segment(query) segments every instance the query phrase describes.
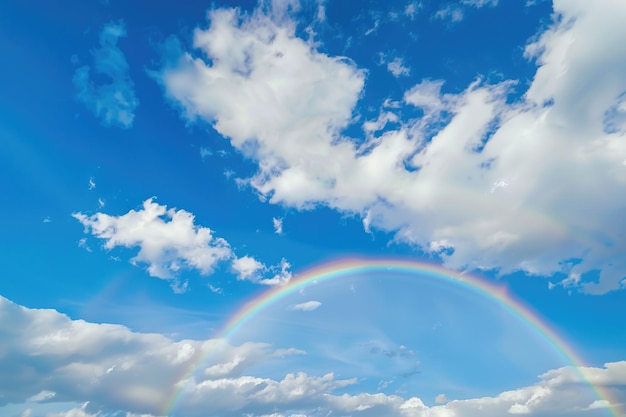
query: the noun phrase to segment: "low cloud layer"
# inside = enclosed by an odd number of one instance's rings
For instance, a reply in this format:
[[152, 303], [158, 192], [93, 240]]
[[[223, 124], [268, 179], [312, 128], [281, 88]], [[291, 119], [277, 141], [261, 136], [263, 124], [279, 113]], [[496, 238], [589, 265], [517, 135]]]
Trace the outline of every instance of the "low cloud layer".
[[[175, 394], [182, 399], [175, 404], [176, 414], [188, 416], [220, 415], [224, 416], [261, 415], [284, 416], [296, 415], [317, 416], [332, 414], [344, 415], [404, 417], [462, 416], [467, 417], [499, 417], [510, 414], [524, 414], [541, 417], [564, 415], [586, 417], [605, 416], [607, 401], [626, 403], [626, 362], [609, 363], [602, 368], [560, 368], [541, 375], [537, 384], [504, 392], [492, 397], [458, 400], [448, 399], [446, 404], [429, 406], [417, 397], [406, 398], [380, 393], [341, 394], [336, 391], [349, 386], [358, 387], [357, 378], [337, 380], [332, 373], [316, 376], [299, 373], [287, 373], [279, 380], [250, 375], [255, 364], [274, 360], [278, 364], [287, 355], [304, 353], [295, 349], [274, 349], [266, 344], [249, 342], [235, 347], [224, 340], [174, 340], [158, 334], [136, 333], [121, 325], [97, 324], [71, 319], [53, 310], [24, 308], [0, 296], [0, 330], [9, 342], [1, 345], [0, 352], [0, 405], [26, 403], [50, 404], [71, 403], [86, 404], [55, 415], [67, 417], [87, 416], [112, 417], [118, 409], [127, 412], [129, 417], [142, 414], [163, 415]], [[608, 397], [596, 398], [585, 381], [595, 383]]]
[[[619, 1], [554, 1], [554, 23], [527, 43], [524, 55], [538, 67], [522, 98], [512, 103], [507, 99], [513, 89], [525, 88], [517, 79], [493, 84], [478, 78], [462, 92], [446, 93], [444, 81], [425, 80], [408, 90], [403, 98], [391, 98], [397, 105], [386, 109], [377, 122], [363, 125], [365, 141], [356, 141], [341, 134], [353, 121], [355, 105], [367, 87], [365, 73], [347, 58], [328, 56], [295, 35], [296, 22], [286, 14], [261, 9], [244, 16], [236, 9], [213, 9], [209, 14], [209, 28], [194, 31], [194, 53], [201, 52], [206, 59], [190, 54], [173, 38], [168, 43], [166, 62], [157, 77], [167, 94], [189, 120], [206, 120], [246, 156], [257, 162], [258, 173], [244, 181], [271, 203], [303, 209], [323, 205], [362, 217], [365, 228], [396, 232], [396, 240], [417, 246], [439, 258], [451, 268], [494, 269], [504, 274], [519, 270], [538, 275], [566, 274], [561, 284], [595, 294], [622, 288], [625, 275], [626, 211], [626, 129], [624, 107], [626, 88], [626, 53], [621, 46], [626, 33], [622, 20], [626, 13], [626, 4]], [[478, 7], [496, 5], [496, 1], [467, 1], [462, 4]], [[421, 112], [421, 116], [410, 120], [402, 116], [402, 108]], [[600, 270], [599, 279], [584, 274]], [[385, 127], [393, 119], [395, 128]], [[597, 27], [612, 27], [608, 32]]]

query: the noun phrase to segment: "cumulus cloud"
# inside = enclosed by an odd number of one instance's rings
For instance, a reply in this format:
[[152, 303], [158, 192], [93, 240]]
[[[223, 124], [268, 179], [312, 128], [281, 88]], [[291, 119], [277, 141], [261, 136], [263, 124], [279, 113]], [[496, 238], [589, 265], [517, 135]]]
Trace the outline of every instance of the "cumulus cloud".
[[[286, 402], [346, 385], [330, 376], [314, 377], [302, 374], [288, 375], [281, 381], [243, 376], [244, 372], [255, 364], [302, 352], [295, 349], [274, 349], [264, 343], [250, 343], [234, 346], [223, 340], [187, 340], [175, 341], [158, 334], [136, 333], [121, 325], [97, 324], [71, 319], [53, 310], [27, 309], [0, 296], [0, 329], [6, 341], [0, 349], [0, 405], [27, 401], [66, 402], [90, 402], [90, 409], [107, 411], [124, 410], [135, 413], [150, 413], [159, 416], [176, 386], [188, 392], [191, 397], [186, 403], [195, 410], [191, 415], [206, 415], [202, 408], [220, 413], [235, 409], [244, 409], [254, 403]], [[77, 416], [98, 414], [87, 410], [85, 406], [58, 415]], [[197, 367], [197, 371], [189, 376], [188, 371]]]
[[[446, 249], [437, 253], [446, 267], [495, 269], [505, 274], [519, 269], [532, 274], [581, 274], [578, 284], [584, 291], [598, 293], [620, 288], [626, 273], [626, 261], [622, 255], [626, 246], [626, 195], [622, 191], [626, 182], [626, 144], [622, 111], [626, 86], [626, 54], [620, 46], [625, 35], [626, 4], [607, 0], [592, 3], [581, 1], [555, 1], [554, 24], [531, 40], [525, 54], [538, 68], [524, 96], [514, 103], [506, 101], [516, 80], [490, 84], [478, 78], [462, 92], [445, 93], [443, 81], [425, 80], [408, 90], [401, 105], [417, 107], [424, 116], [401, 121], [365, 141], [354, 141], [340, 133], [353, 122], [353, 110], [364, 87], [364, 74], [349, 59], [323, 54], [295, 35], [295, 24], [287, 15], [278, 20], [260, 10], [244, 16], [235, 9], [211, 10], [209, 28], [195, 30], [194, 46], [205, 58], [195, 57], [175, 41], [158, 76], [167, 96], [181, 108], [186, 118], [207, 120], [241, 152], [257, 162], [258, 172], [245, 182], [271, 203], [306, 209], [320, 204], [364, 218], [364, 227], [396, 232], [396, 240], [427, 249], [445, 241]], [[473, 1], [464, 6], [494, 6], [494, 1]], [[599, 280], [584, 274], [600, 269]], [[612, 31], [598, 31], [597, 27], [613, 27]]]
[[309, 301], [292, 305], [288, 308], [291, 310], [306, 311], [312, 311], [320, 307], [322, 303], [318, 301], [312, 301], [314, 300], [310, 301]]
[[239, 279], [249, 279], [257, 276], [259, 272], [265, 271], [265, 266], [260, 262], [253, 258], [249, 256], [245, 256], [240, 258], [235, 259], [232, 263], [232, 268], [237, 274]]
[[123, 21], [109, 23], [104, 26], [99, 38], [100, 47], [92, 51], [94, 62], [94, 69], [96, 73], [107, 77], [110, 81], [104, 84], [96, 84], [91, 79], [90, 72], [91, 66], [82, 66], [74, 72], [73, 82], [77, 92], [77, 99], [85, 105], [94, 115], [102, 120], [104, 126], [115, 126], [123, 128], [130, 128], [133, 123], [135, 110], [139, 104], [134, 91], [134, 84], [129, 74], [129, 66], [125, 56], [117, 44], [119, 39], [127, 36], [126, 27]]
[[104, 247], [109, 250], [118, 246], [127, 247], [140, 247], [139, 253], [133, 258], [133, 262], [147, 264], [147, 269], [151, 276], [166, 279], [174, 278], [176, 272], [182, 268], [194, 268], [204, 275], [211, 273], [219, 261], [229, 259], [233, 256], [230, 246], [224, 239], [214, 236], [211, 229], [194, 224], [194, 215], [184, 210], [168, 209], [163, 205], [159, 205], [151, 198], [144, 202], [142, 210], [131, 210], [122, 216], [112, 216], [101, 212], [90, 216], [80, 213], [71, 214], [85, 226], [85, 232], [105, 240]]
[[[85, 232], [105, 240], [104, 249], [112, 249], [116, 247], [139, 248], [138, 254], [130, 260], [135, 264], [146, 264], [148, 273], [152, 276], [171, 281], [172, 288], [177, 292], [185, 292], [188, 287], [187, 282], [179, 282], [177, 273], [183, 269], [193, 269], [204, 275], [210, 275], [221, 262], [230, 262], [232, 270], [237, 274], [238, 279], [247, 280], [267, 285], [283, 285], [291, 279], [290, 265], [284, 258], [279, 265], [269, 267], [250, 256], [237, 257], [226, 240], [216, 236], [210, 228], [195, 224], [195, 215], [182, 209], [178, 210], [156, 203], [154, 198], [145, 200], [140, 210], [131, 210], [126, 214], [115, 216], [100, 212], [90, 215], [78, 212], [72, 214], [85, 228]], [[86, 238], [80, 238], [79, 246], [91, 252]]]
[[291, 279], [293, 275], [291, 271], [290, 272], [291, 264], [284, 258], [282, 258], [279, 264], [270, 268], [270, 272], [274, 275], [271, 277], [264, 278], [258, 281], [261, 284], [271, 286], [277, 286], [286, 285]]

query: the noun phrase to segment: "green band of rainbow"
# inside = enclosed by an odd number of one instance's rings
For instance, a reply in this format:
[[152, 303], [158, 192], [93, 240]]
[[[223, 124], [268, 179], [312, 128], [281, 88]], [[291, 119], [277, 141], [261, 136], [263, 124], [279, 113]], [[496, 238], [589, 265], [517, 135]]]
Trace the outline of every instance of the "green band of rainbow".
[[[458, 285], [476, 294], [496, 302], [527, 326], [549, 345], [563, 360], [565, 364], [573, 365], [580, 378], [587, 383], [596, 397], [610, 404], [615, 404], [605, 390], [589, 381], [581, 369], [585, 366], [583, 361], [554, 329], [527, 306], [507, 294], [505, 287], [492, 284], [473, 276], [449, 270], [435, 264], [395, 259], [370, 259], [348, 258], [323, 264], [298, 275], [287, 285], [270, 289], [249, 301], [232, 316], [214, 338], [216, 346], [223, 339], [227, 339], [258, 314], [279, 300], [313, 283], [334, 280], [359, 274], [375, 272], [389, 272], [409, 274], [417, 279], [437, 280]], [[184, 389], [184, 383], [174, 384], [174, 390], [165, 403], [163, 415], [168, 416], [180, 400]], [[185, 381], [205, 363], [213, 349], [210, 349], [188, 367], [180, 382]], [[607, 407], [607, 415], [619, 417], [617, 411], [612, 407]]]

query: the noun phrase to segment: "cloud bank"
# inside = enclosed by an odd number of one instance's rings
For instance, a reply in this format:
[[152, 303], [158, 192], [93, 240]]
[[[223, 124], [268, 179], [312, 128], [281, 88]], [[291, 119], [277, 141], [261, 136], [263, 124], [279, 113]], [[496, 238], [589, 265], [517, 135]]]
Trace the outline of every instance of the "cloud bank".
[[[258, 173], [244, 181], [267, 201], [303, 210], [322, 205], [362, 217], [365, 228], [394, 232], [397, 241], [406, 242], [442, 259], [444, 266], [461, 269], [494, 269], [504, 274], [519, 270], [538, 275], [566, 274], [565, 282], [592, 294], [623, 288], [626, 261], [622, 255], [626, 247], [626, 193], [626, 149], [625, 130], [626, 54], [621, 46], [626, 30], [622, 22], [626, 9], [624, 2], [605, 0], [596, 2], [556, 0], [553, 24], [528, 42], [524, 55], [538, 67], [522, 98], [512, 103], [507, 99], [518, 80], [509, 80], [493, 84], [478, 78], [460, 93], [445, 93], [443, 80], [424, 80], [406, 92], [397, 109], [384, 109], [388, 114], [379, 120], [398, 120], [399, 127], [366, 133], [363, 141], [343, 136], [344, 129], [355, 122], [353, 111], [366, 86], [366, 73], [345, 57], [331, 57], [295, 35], [296, 24], [287, 13], [277, 14], [262, 8], [243, 16], [238, 9], [211, 9], [208, 27], [194, 31], [193, 51], [188, 52], [175, 40], [170, 38], [166, 60], [157, 77], [167, 95], [182, 111], [187, 120], [206, 120], [240, 152], [257, 163]], [[401, 118], [402, 107], [420, 111], [422, 116], [412, 119]], [[471, 1], [464, 4], [479, 7], [496, 5], [493, 1]], [[612, 27], [612, 31], [599, 31], [597, 27]], [[587, 273], [600, 270], [599, 278]]]
[[224, 340], [173, 340], [162, 335], [133, 332], [122, 325], [98, 324], [72, 319], [53, 310], [24, 308], [0, 296], [0, 330], [8, 341], [0, 349], [0, 405], [38, 402], [42, 404], [67, 403], [85, 404], [56, 415], [63, 416], [112, 416], [122, 409], [128, 417], [142, 414], [161, 415], [177, 390], [185, 400], [176, 404], [176, 415], [195, 416], [218, 415], [224, 416], [261, 415], [284, 416], [294, 415], [319, 416], [331, 414], [344, 415], [406, 417], [462, 416], [467, 417], [499, 417], [510, 414], [526, 414], [532, 416], [601, 416], [606, 412], [607, 401], [594, 398], [581, 376], [608, 391], [616, 401], [626, 402], [626, 361], [610, 363], [601, 368], [581, 368], [579, 374], [572, 366], [548, 371], [533, 385], [503, 392], [492, 397], [456, 400], [447, 399], [447, 404], [428, 406], [418, 397], [405, 398], [381, 393], [342, 394], [337, 391], [349, 386], [358, 387], [356, 378], [337, 380], [332, 373], [318, 376], [289, 372], [280, 380], [251, 375], [250, 370], [259, 362], [280, 361], [283, 356], [304, 353], [295, 349], [275, 349], [264, 343], [246, 343], [235, 347]]

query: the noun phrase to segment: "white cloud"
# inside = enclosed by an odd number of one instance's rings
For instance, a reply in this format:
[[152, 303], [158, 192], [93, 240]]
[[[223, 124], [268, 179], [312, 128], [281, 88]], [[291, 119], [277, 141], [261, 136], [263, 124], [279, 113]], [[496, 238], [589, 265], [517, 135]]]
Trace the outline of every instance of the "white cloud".
[[56, 394], [57, 393], [50, 391], [44, 390], [40, 392], [27, 399], [27, 401], [32, 401], [36, 402], [45, 401], [53, 398]]
[[78, 247], [85, 249], [88, 252], [92, 252], [92, 249], [88, 246], [86, 238], [81, 238], [77, 243]]
[[[595, 2], [555, 1], [555, 24], [536, 37], [526, 48], [527, 57], [536, 61], [538, 69], [521, 101], [508, 104], [506, 98], [515, 80], [490, 85], [479, 79], [460, 92], [442, 95], [443, 81], [423, 81], [405, 93], [405, 103], [423, 109], [424, 117], [400, 121], [400, 127], [382, 132], [363, 148], [340, 134], [353, 121], [352, 112], [364, 85], [364, 73], [347, 60], [322, 54], [294, 35], [295, 23], [286, 16], [278, 21], [260, 11], [241, 17], [236, 10], [212, 10], [208, 30], [196, 30], [194, 46], [207, 55], [208, 62], [178, 50], [159, 75], [168, 97], [180, 105], [188, 119], [206, 119], [240, 151], [258, 162], [258, 172], [246, 182], [270, 202], [305, 209], [320, 204], [365, 218], [369, 227], [397, 233], [395, 239], [428, 249], [432, 242], [448, 242], [452, 248], [441, 255], [444, 265], [454, 268], [496, 268], [503, 274], [516, 270], [548, 275], [558, 272], [582, 274], [580, 284], [587, 292], [603, 292], [620, 287], [620, 281], [626, 274], [626, 261], [622, 255], [626, 247], [625, 220], [626, 149], [621, 112], [626, 83], [626, 53], [621, 45], [626, 35], [626, 3], [607, 0]], [[601, 270], [599, 283], [586, 282], [585, 272]], [[563, 260], [582, 258], [581, 262], [564, 270]], [[473, 2], [472, 6], [489, 6], [495, 2]], [[508, 186], [491, 189], [504, 179]], [[612, 27], [612, 31], [598, 31], [597, 27]]]
[[71, 214], [85, 226], [85, 232], [105, 240], [104, 247], [109, 250], [118, 246], [127, 247], [140, 247], [139, 253], [133, 258], [133, 262], [147, 264], [147, 269], [151, 276], [166, 279], [172, 279], [178, 270], [185, 268], [195, 269], [205, 275], [211, 273], [219, 261], [232, 259], [233, 255], [229, 245], [224, 239], [214, 236], [211, 229], [194, 224], [194, 216], [185, 210], [167, 209], [167, 206], [156, 204], [151, 197], [143, 203], [143, 207], [140, 211], [131, 210], [122, 216], [112, 216], [101, 212], [90, 216], [80, 213]]
[[73, 82], [77, 92], [77, 99], [81, 102], [99, 118], [105, 126], [117, 126], [123, 128], [130, 128], [133, 123], [135, 110], [140, 103], [135, 94], [133, 81], [130, 77], [128, 63], [122, 51], [117, 45], [119, 39], [126, 36], [126, 27], [123, 21], [106, 24], [100, 35], [100, 47], [92, 51], [95, 72], [110, 78], [110, 83], [97, 85], [90, 78], [90, 66], [82, 66], [74, 72]]
[[410, 68], [404, 65], [403, 58], [397, 57], [391, 61], [387, 63], [387, 70], [392, 73], [393, 76], [397, 78], [401, 76], [408, 76], [410, 73]]
[[464, 17], [464, 13], [462, 8], [455, 4], [448, 4], [440, 9], [434, 14], [434, 18], [444, 20], [449, 20], [454, 23], [462, 21]]
[[[87, 405], [58, 414], [63, 417], [96, 416], [98, 410], [108, 411], [123, 410], [138, 414], [145, 413], [160, 415], [163, 399], [171, 394], [177, 383], [192, 396], [189, 405], [191, 415], [206, 415], [209, 409], [221, 414], [274, 400], [279, 404], [332, 389], [345, 383], [329, 377], [310, 377], [303, 374], [287, 375], [283, 381], [241, 376], [258, 362], [277, 361], [283, 356], [303, 354], [297, 349], [273, 349], [267, 344], [249, 342], [235, 347], [224, 340], [189, 340], [173, 341], [163, 335], [136, 333], [121, 325], [87, 323], [81, 320], [73, 320], [53, 310], [27, 309], [0, 297], [0, 329], [6, 342], [1, 346], [0, 369], [0, 405], [29, 401], [64, 402], [89, 402], [89, 411]], [[198, 372], [187, 381], [179, 381], [191, 365], [199, 367]], [[187, 401], [182, 406], [181, 412], [186, 411]], [[198, 362], [198, 358], [205, 358], [204, 362]], [[229, 393], [229, 386], [236, 390]]]
[[464, 19], [464, 7], [468, 7], [468, 6], [476, 8], [489, 7], [494, 7], [498, 5], [498, 0], [462, 0], [458, 3], [451, 3], [444, 6], [435, 13], [434, 18], [444, 20], [449, 20], [453, 23], [459, 22]]
[[264, 271], [266, 268], [264, 265], [255, 259], [249, 256], [246, 256], [233, 260], [232, 265], [233, 270], [237, 273], [238, 279], [244, 280], [245, 279], [250, 279], [258, 277], [259, 273]]
[[98, 412], [92, 413], [88, 412], [87, 409], [89, 405], [89, 402], [85, 402], [82, 406], [78, 408], [74, 408], [66, 411], [52, 413], [48, 413], [46, 417], [100, 417]]
[[378, 117], [376, 121], [368, 121], [363, 124], [363, 130], [367, 133], [371, 133], [378, 132], [382, 130], [386, 127], [388, 123], [395, 123], [399, 122], [399, 117], [395, 114], [391, 112], [381, 112]]
[[404, 10], [404, 15], [409, 17], [412, 21], [413, 20], [423, 6], [424, 5], [420, 2], [416, 1], [412, 1], [407, 4], [407, 5]]
[[276, 234], [277, 234], [281, 235], [283, 232], [283, 219], [281, 218], [274, 218], [272, 219], [273, 223], [273, 226]]
[[88, 185], [88, 189], [91, 190], [95, 189], [96, 187], [96, 185], [94, 177], [90, 177], [89, 180]]
[[[104, 249], [112, 249], [116, 247], [139, 248], [138, 254], [130, 260], [135, 264], [146, 264], [148, 273], [154, 277], [170, 280], [170, 285], [175, 292], [182, 293], [188, 289], [188, 282], [178, 280], [177, 275], [183, 269], [193, 269], [204, 275], [210, 275], [221, 262], [230, 262], [231, 268], [240, 280], [247, 280], [264, 285], [284, 285], [291, 279], [290, 264], [283, 258], [279, 265], [269, 267], [250, 256], [237, 257], [226, 240], [215, 236], [210, 228], [195, 224], [195, 218], [193, 214], [184, 210], [169, 209], [164, 205], [160, 205], [151, 198], [146, 200], [140, 210], [131, 210], [126, 214], [115, 216], [99, 212], [93, 215], [87, 215], [79, 212], [71, 214], [85, 227], [85, 232], [105, 240]], [[91, 253], [86, 238], [81, 238], [77, 244]], [[220, 292], [221, 288], [211, 287], [213, 292]]]
[[269, 270], [274, 276], [270, 278], [264, 278], [257, 281], [259, 283], [264, 285], [273, 286], [279, 286], [286, 285], [292, 279], [292, 274], [290, 270], [291, 264], [284, 258], [280, 261], [279, 265], [269, 268]]
[[318, 308], [322, 305], [322, 303], [318, 301], [309, 301], [301, 303], [292, 305], [288, 308], [291, 310], [306, 311], [312, 311]]

